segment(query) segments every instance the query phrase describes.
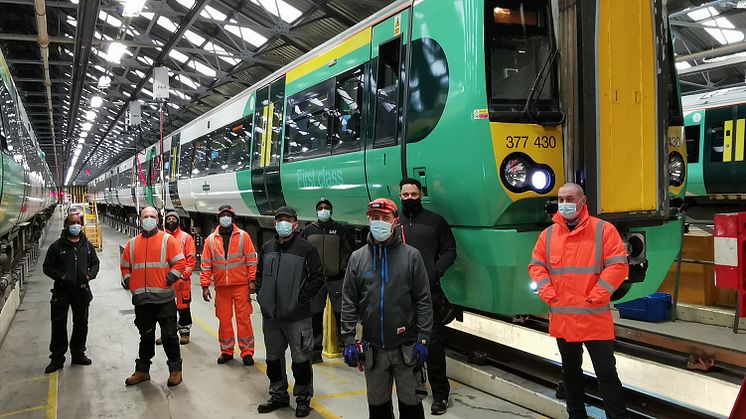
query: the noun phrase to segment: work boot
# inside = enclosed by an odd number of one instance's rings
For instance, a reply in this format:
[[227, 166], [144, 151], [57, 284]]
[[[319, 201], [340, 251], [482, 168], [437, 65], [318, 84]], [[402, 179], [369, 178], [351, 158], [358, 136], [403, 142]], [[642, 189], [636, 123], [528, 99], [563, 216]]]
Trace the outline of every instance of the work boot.
[[262, 414], [263, 413], [268, 413], [276, 410], [282, 408], [289, 407], [290, 405], [288, 401], [278, 401], [269, 399], [271, 400], [264, 403], [258, 405], [258, 413]]
[[78, 355], [74, 356], [71, 359], [71, 364], [80, 365], [90, 365], [92, 364], [92, 360], [83, 354]]
[[305, 417], [309, 415], [311, 410], [310, 404], [306, 403], [298, 403], [296, 408], [295, 415], [297, 417]]
[[322, 354], [323, 353], [314, 351], [312, 358], [312, 364], [314, 364], [323, 363], [323, 359]]
[[167, 385], [171, 387], [180, 384], [183, 380], [182, 371], [172, 371], [167, 382]]
[[445, 413], [446, 413], [448, 405], [448, 399], [444, 399], [440, 400], [434, 400], [431, 407], [431, 414], [434, 415], [441, 415]]
[[51, 360], [50, 364], [45, 368], [45, 374], [48, 374], [63, 368], [64, 366], [64, 360]]
[[217, 360], [217, 364], [224, 364], [232, 360], [233, 360], [233, 355], [225, 354], [221, 354], [219, 358]]
[[254, 365], [254, 361], [252, 356], [251, 355], [247, 355], [243, 357], [243, 365], [246, 366], [252, 366]]
[[186, 334], [182, 334], [179, 341], [180, 345], [185, 345], [189, 343], [190, 341], [190, 336], [187, 332]]
[[130, 386], [138, 384], [145, 381], [149, 381], [150, 380], [150, 376], [148, 372], [145, 372], [135, 371], [132, 375], [125, 380], [125, 382], [126, 386]]
[[160, 337], [156, 339], [155, 344], [158, 345], [163, 345], [163, 342], [161, 337]]

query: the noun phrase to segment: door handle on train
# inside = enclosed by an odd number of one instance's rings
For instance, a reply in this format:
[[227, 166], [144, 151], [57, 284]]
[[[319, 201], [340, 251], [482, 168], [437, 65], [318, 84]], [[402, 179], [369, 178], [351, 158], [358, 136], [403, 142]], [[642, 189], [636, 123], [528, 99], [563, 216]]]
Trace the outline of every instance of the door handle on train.
[[383, 164], [386, 165], [387, 160], [387, 156], [385, 152], [383, 154]]

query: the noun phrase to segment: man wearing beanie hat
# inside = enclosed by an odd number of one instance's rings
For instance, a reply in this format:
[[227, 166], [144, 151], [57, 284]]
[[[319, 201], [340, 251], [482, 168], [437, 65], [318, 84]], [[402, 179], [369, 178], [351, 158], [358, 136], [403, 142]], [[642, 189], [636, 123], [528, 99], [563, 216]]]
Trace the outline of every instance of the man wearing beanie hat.
[[[191, 276], [196, 264], [196, 248], [194, 240], [192, 236], [180, 228], [180, 217], [177, 212], [172, 211], [166, 214], [165, 223], [165, 230], [175, 238], [180, 243], [186, 262], [186, 268], [183, 274], [183, 280], [174, 283], [174, 290], [176, 294], [176, 298], [178, 315], [178, 330], [180, 337], [180, 344], [184, 345], [189, 343], [190, 339], [190, 331], [192, 324], [192, 319], [190, 310], [191, 296]], [[156, 345], [162, 345], [162, 338], [157, 338]]]
[[300, 236], [312, 244], [319, 254], [323, 262], [326, 284], [311, 302], [312, 319], [314, 338], [313, 364], [323, 362], [322, 354], [323, 346], [323, 317], [327, 294], [328, 293], [336, 323], [338, 340], [340, 335], [340, 318], [342, 285], [348, 260], [352, 250], [352, 238], [345, 227], [332, 219], [333, 209], [332, 203], [327, 199], [322, 197], [315, 206], [318, 219], [305, 227]]

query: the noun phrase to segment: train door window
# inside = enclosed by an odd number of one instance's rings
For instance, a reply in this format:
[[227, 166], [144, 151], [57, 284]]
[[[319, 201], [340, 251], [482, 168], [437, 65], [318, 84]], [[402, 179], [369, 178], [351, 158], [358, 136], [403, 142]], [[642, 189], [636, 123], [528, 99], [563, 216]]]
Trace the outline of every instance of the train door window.
[[687, 160], [688, 163], [699, 163], [700, 134], [701, 130], [701, 125], [694, 125], [692, 126], [687, 126], [685, 129]]
[[724, 153], [724, 144], [725, 130], [723, 121], [720, 121], [711, 125], [711, 131], [710, 135], [711, 143], [710, 162], [722, 162]]
[[375, 109], [374, 140], [373, 147], [384, 147], [393, 145], [397, 143], [400, 87], [401, 55], [401, 38], [397, 37], [386, 43], [379, 46], [378, 67], [376, 80]]
[[170, 182], [171, 180], [171, 163], [172, 165], [171, 158], [171, 150], [169, 149], [170, 150], [165, 150], [163, 160], [163, 168], [164, 178], [165, 182]]
[[361, 114], [363, 90], [363, 71], [361, 66], [352, 71], [338, 77], [336, 81], [335, 109], [333, 114], [334, 120], [334, 129], [332, 137], [332, 154], [339, 154], [348, 152], [359, 151], [361, 147]]
[[7, 136], [6, 127], [8, 123], [7, 120], [6, 109], [10, 108], [5, 100], [6, 92], [4, 84], [0, 83], [0, 143], [0, 149], [3, 151], [7, 151]]
[[238, 171], [243, 169], [248, 165], [249, 155], [247, 152], [247, 145], [249, 141], [252, 128], [251, 117], [248, 117], [229, 125], [226, 131], [227, 140], [230, 147], [230, 158], [228, 162], [228, 171]]
[[228, 164], [230, 157], [230, 139], [227, 135], [228, 127], [224, 127], [215, 131], [209, 135], [210, 141], [210, 151], [209, 174], [225, 173], [228, 169]]
[[[252, 160], [251, 165], [252, 169], [259, 169], [264, 166], [263, 161], [263, 154], [262, 152], [265, 140], [264, 135], [266, 124], [269, 118], [265, 113], [265, 107], [261, 106], [257, 106], [257, 110], [254, 115], [253, 136], [254, 140], [253, 141]], [[257, 104], [259, 100], [257, 96]]]
[[334, 80], [330, 79], [295, 94], [288, 99], [287, 121], [285, 131], [285, 146], [284, 157], [285, 161], [296, 161], [330, 154], [331, 148], [328, 135], [330, 122], [330, 114], [333, 101], [332, 90], [334, 86]]
[[192, 172], [192, 177], [199, 177], [204, 176], [209, 164], [209, 160], [210, 156], [209, 151], [209, 137], [205, 136], [195, 139], [194, 154], [194, 162]]
[[270, 153], [268, 157], [270, 166], [278, 166], [281, 151], [280, 150], [282, 139], [284, 117], [285, 87], [285, 76], [271, 83], [270, 92], [270, 99], [274, 105], [270, 107], [272, 113], [271, 128], [271, 142], [267, 150]]
[[180, 153], [179, 170], [179, 175], [180, 179], [187, 179], [191, 177], [193, 166], [194, 145], [194, 141], [181, 145]]
[[269, 98], [269, 92], [270, 88], [269, 85], [268, 85], [257, 91], [256, 99], [256, 103], [257, 103], [256, 109], [259, 109], [263, 107], [268, 105], [270, 103]]

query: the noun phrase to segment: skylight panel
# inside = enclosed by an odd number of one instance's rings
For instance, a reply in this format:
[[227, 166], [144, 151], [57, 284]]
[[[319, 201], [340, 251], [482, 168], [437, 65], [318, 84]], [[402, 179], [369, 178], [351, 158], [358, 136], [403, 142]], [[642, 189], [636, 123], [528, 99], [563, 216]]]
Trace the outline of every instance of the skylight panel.
[[681, 61], [683, 62], [677, 62], [675, 65], [678, 71], [679, 70], [684, 70], [692, 67], [690, 63], [685, 61]]
[[177, 0], [178, 3], [187, 9], [191, 9], [195, 2], [194, 0]]
[[259, 5], [275, 16], [279, 17], [286, 22], [289, 23], [293, 22], [301, 16], [302, 12], [293, 6], [282, 0], [252, 0], [252, 3]]
[[202, 63], [198, 61], [194, 60], [193, 60], [188, 63], [188, 66], [194, 69], [200, 73], [206, 75], [210, 77], [215, 77], [216, 75], [216, 71]]
[[706, 8], [701, 8], [686, 14], [694, 21], [700, 21], [720, 14], [718, 11], [712, 7], [708, 7]]
[[169, 53], [168, 55], [172, 58], [182, 63], [184, 63], [190, 58], [185, 55], [177, 50], [172, 49]]
[[152, 59], [147, 56], [143, 55], [140, 55], [136, 58], [140, 61], [148, 65], [152, 65], [154, 62]]
[[175, 32], [178, 28], [174, 22], [167, 18], [163, 16], [160, 16], [157, 21], [156, 23], [163, 28], [171, 32]]
[[718, 17], [720, 18], [715, 18], [704, 21], [701, 21], [702, 25], [707, 26], [705, 29], [710, 35], [722, 45], [743, 41], [744, 39], [744, 32], [732, 29], [736, 28], [729, 19], [724, 17]]
[[154, 18], [155, 14], [156, 13], [148, 12], [142, 12], [141, 11], [140, 16], [144, 17], [149, 20], [151, 20]]
[[139, 70], [134, 70], [133, 72], [141, 79], [145, 77], [145, 73]]
[[77, 22], [75, 18], [71, 16], [67, 16], [66, 20], [68, 24], [72, 25], [73, 26], [77, 26]]
[[205, 38], [194, 32], [190, 30], [187, 30], [184, 35], [185, 38], [190, 42], [196, 46], [200, 46], [204, 43], [205, 39]]
[[267, 38], [256, 32], [248, 28], [235, 25], [225, 25], [224, 29], [239, 38], [257, 47], [262, 45], [267, 42]]
[[208, 5], [200, 12], [201, 16], [208, 19], [223, 21], [227, 19], [227, 15]]
[[194, 89], [196, 89], [200, 86], [188, 77], [184, 75], [178, 75], [177, 74], [176, 79], [182, 83]]

